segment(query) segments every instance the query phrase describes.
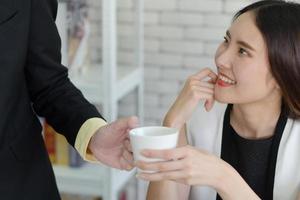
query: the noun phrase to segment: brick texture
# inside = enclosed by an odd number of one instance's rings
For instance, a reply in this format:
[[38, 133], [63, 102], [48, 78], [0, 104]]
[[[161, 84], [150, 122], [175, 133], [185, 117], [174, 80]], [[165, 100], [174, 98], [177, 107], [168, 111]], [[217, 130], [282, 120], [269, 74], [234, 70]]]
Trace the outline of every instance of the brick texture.
[[[165, 114], [175, 99], [182, 87], [187, 77], [205, 67], [209, 67], [215, 70], [214, 57], [215, 51], [222, 40], [226, 30], [230, 24], [234, 12], [255, 0], [144, 0], [145, 10], [144, 17], [145, 39], [145, 78], [145, 102], [144, 106], [145, 112], [145, 125], [160, 125]], [[134, 56], [133, 51], [135, 38], [133, 29], [134, 21], [134, 15], [133, 11], [135, 4], [133, 0], [121, 0], [116, 2], [118, 3], [118, 53], [119, 63], [124, 64], [130, 64]], [[101, 60], [101, 31], [101, 13], [99, 13], [102, 4], [95, 0], [89, 1], [93, 6], [90, 12], [94, 16], [91, 16], [93, 30], [92, 33], [93, 37], [91, 41], [92, 50], [91, 57], [92, 62]], [[130, 94], [120, 101], [119, 110], [120, 117], [135, 114], [136, 94]]]

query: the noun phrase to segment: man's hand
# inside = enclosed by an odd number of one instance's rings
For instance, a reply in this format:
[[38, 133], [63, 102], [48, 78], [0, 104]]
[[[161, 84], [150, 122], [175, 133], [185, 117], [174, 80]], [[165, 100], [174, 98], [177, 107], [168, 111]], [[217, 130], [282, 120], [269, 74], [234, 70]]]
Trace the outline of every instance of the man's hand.
[[129, 140], [129, 136], [128, 134], [131, 129], [138, 126], [138, 121], [137, 117], [131, 117], [118, 120], [100, 128], [91, 139], [89, 145], [89, 149], [98, 160], [102, 163], [111, 167], [122, 169], [130, 170], [134, 167], [133, 164], [133, 157]]

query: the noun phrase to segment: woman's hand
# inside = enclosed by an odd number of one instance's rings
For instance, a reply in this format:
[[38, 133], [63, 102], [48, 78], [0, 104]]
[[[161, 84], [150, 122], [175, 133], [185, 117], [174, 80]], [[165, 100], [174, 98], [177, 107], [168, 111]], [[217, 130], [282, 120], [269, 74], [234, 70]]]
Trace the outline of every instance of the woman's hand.
[[[214, 100], [214, 84], [217, 80], [217, 76], [210, 68], [205, 68], [196, 74], [189, 77], [179, 95], [165, 117], [164, 124], [167, 124], [172, 127], [181, 128], [185, 122], [189, 119], [200, 100], [205, 100], [205, 107], [208, 112], [213, 106]], [[209, 78], [209, 80], [206, 79]]]
[[215, 189], [223, 199], [248, 199], [255, 200], [259, 198], [248, 185], [233, 167], [221, 159], [216, 156], [202, 150], [197, 149], [194, 147], [186, 145], [186, 146], [168, 150], [145, 150], [141, 153], [146, 157], [151, 158], [160, 158], [167, 161], [155, 162], [150, 162], [138, 161], [135, 165], [139, 168], [146, 171], [154, 171], [154, 173], [141, 173], [137, 175], [137, 177], [148, 181], [162, 181], [169, 180], [192, 186], [208, 186]]
[[155, 171], [155, 173], [141, 173], [137, 177], [150, 181], [173, 180], [180, 183], [188, 185], [203, 185], [210, 186], [214, 187], [216, 182], [222, 177], [222, 172], [224, 165], [222, 160], [215, 156], [204, 151], [200, 150], [188, 145], [174, 149], [166, 150], [145, 150], [141, 152], [145, 157], [152, 158], [160, 158], [167, 161], [157, 162], [147, 162], [139, 161], [136, 163], [137, 167], [143, 170], [150, 171]]

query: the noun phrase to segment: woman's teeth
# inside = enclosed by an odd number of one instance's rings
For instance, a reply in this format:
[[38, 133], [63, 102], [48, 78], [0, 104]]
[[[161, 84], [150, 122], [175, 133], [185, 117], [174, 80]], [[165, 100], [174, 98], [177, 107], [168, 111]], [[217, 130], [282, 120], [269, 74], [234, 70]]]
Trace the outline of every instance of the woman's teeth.
[[219, 75], [219, 79], [220, 79], [225, 82], [229, 84], [233, 84], [232, 85], [236, 83], [236, 82], [222, 75]]

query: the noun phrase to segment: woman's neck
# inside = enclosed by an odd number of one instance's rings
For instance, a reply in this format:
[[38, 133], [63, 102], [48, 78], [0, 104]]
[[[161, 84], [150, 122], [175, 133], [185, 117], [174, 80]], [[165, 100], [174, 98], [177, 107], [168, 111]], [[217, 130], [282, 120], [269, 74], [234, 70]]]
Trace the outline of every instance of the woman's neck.
[[276, 126], [281, 110], [281, 100], [276, 101], [262, 103], [244, 104], [234, 104], [230, 116], [230, 122], [233, 127], [238, 134], [242, 137], [249, 139], [258, 139], [269, 138], [274, 134], [274, 130]]

